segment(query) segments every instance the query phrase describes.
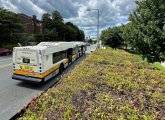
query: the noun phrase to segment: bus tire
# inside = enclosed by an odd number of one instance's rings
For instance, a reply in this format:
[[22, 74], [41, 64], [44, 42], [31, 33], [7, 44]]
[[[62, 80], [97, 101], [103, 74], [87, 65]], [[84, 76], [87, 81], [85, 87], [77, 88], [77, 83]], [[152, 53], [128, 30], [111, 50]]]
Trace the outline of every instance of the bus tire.
[[40, 83], [40, 84], [44, 84], [45, 82], [45, 80], [43, 78], [41, 82]]

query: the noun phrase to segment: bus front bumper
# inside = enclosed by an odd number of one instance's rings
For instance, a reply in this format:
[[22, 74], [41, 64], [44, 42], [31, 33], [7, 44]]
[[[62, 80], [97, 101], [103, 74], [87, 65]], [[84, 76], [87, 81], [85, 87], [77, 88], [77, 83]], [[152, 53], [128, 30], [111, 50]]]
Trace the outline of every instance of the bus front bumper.
[[12, 77], [12, 79], [23, 81], [28, 82], [40, 83], [44, 80], [43, 79], [31, 77], [27, 76], [29, 77], [25, 76], [17, 75], [13, 74]]

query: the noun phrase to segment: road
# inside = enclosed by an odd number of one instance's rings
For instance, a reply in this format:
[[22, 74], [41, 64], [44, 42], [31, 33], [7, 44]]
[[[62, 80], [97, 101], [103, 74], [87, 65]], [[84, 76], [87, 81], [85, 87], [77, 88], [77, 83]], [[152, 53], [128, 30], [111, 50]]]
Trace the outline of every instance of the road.
[[[58, 76], [42, 85], [27, 83], [11, 79], [12, 73], [12, 56], [0, 56], [0, 120], [7, 120], [9, 119], [14, 115], [21, 109], [29, 103], [32, 98], [38, 95], [49, 88], [51, 86], [56, 83], [57, 80], [59, 79]], [[87, 47], [87, 50], [86, 55], [83, 56], [76, 61], [70, 66], [65, 70], [63, 74], [66, 74], [69, 70], [73, 69], [75, 65], [82, 61], [90, 52], [95, 50], [96, 46], [92, 45], [94, 46]]]

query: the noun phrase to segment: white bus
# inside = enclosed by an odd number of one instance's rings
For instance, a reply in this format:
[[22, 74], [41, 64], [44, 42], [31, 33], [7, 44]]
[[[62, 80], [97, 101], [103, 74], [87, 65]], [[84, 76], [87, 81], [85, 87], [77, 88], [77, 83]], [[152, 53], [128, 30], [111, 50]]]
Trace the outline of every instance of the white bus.
[[42, 42], [36, 46], [16, 47], [13, 48], [13, 72], [12, 79], [14, 79], [24, 81], [40, 83], [40, 82], [44, 82], [50, 79], [63, 71], [67, 66], [73, 62], [78, 58], [84, 54], [86, 49], [86, 44], [83, 42]]

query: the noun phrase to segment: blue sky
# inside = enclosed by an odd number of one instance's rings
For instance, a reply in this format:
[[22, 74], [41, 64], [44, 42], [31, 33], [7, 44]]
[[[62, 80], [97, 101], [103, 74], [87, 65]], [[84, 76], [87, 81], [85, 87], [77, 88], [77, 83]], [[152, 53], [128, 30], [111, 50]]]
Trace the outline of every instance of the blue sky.
[[122, 24], [124, 24], [128, 22], [128, 17], [131, 11], [136, 7], [135, 2], [135, 0], [0, 0], [0, 7], [2, 7], [10, 10], [17, 13], [23, 13], [29, 15], [29, 16], [36, 15], [38, 19], [41, 19], [42, 14], [47, 12], [51, 13], [54, 9], [55, 10], [59, 11], [64, 19], [64, 23], [69, 21], [75, 24], [81, 29], [85, 32], [86, 36], [95, 37], [96, 37], [97, 32], [97, 11], [95, 10], [87, 11], [87, 9], [99, 9], [100, 13], [100, 22], [99, 20], [100, 26], [100, 32], [105, 29], [109, 27], [116, 26]]

